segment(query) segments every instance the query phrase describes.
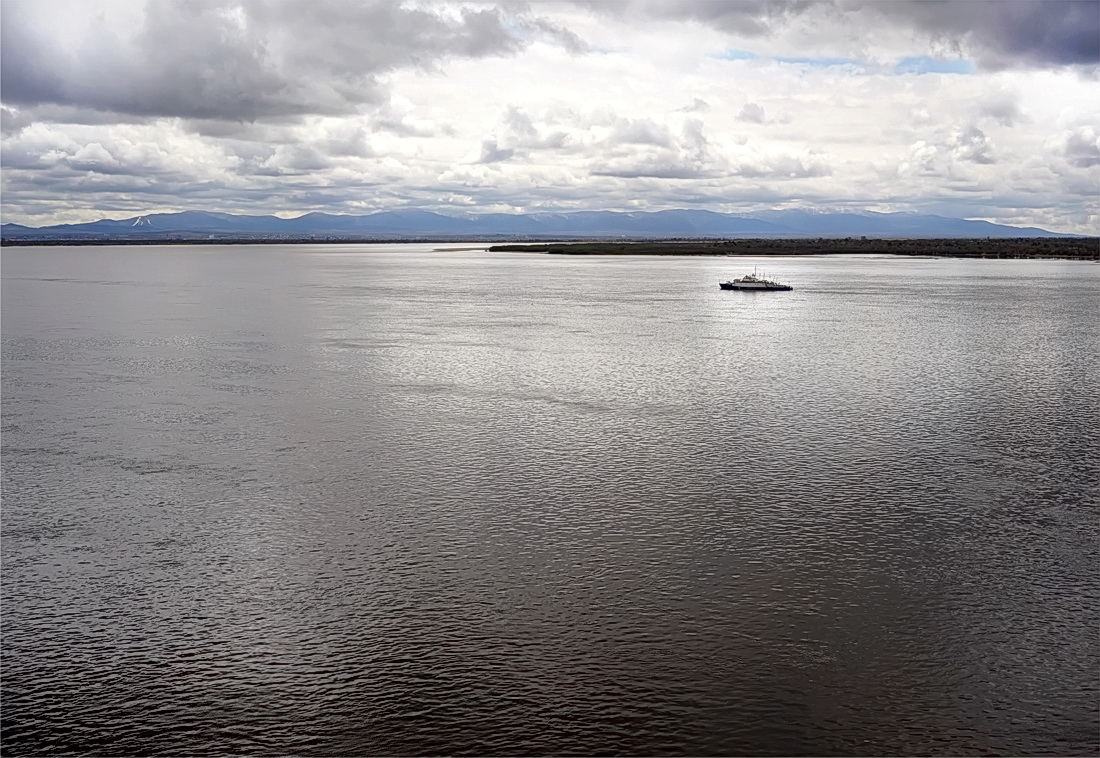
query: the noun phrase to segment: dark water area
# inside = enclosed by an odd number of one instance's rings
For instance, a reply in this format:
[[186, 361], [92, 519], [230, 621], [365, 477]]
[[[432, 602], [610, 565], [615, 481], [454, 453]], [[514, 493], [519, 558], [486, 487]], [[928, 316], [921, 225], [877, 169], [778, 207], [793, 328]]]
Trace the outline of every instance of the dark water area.
[[[411, 246], [4, 248], [2, 255], [2, 739], [4, 755], [1097, 755], [1100, 740], [1100, 266], [1088, 262], [867, 258], [570, 258]], [[791, 293], [721, 292], [716, 285], [757, 265], [796, 287]]]

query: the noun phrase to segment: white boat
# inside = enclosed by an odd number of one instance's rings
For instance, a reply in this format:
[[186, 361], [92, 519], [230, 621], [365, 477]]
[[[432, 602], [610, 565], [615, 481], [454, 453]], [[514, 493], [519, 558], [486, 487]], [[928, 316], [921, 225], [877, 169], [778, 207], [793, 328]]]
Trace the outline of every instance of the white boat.
[[758, 276], [754, 267], [754, 272], [737, 279], [719, 283], [720, 288], [726, 290], [780, 291], [790, 291], [794, 289], [790, 284], [783, 284], [777, 281], [768, 279], [763, 275]]

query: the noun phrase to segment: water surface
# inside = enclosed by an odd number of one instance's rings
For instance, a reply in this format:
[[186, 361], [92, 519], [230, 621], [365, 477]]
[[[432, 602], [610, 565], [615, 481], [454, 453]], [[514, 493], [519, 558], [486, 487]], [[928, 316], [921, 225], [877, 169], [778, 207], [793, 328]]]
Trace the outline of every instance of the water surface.
[[[777, 259], [569, 257], [381, 245], [4, 248], [2, 269], [3, 535], [3, 744], [10, 755], [577, 755], [1074, 755], [1100, 752], [1100, 434], [1100, 269], [1093, 263], [848, 257]], [[759, 265], [797, 288], [791, 293], [723, 292], [716, 284]]]

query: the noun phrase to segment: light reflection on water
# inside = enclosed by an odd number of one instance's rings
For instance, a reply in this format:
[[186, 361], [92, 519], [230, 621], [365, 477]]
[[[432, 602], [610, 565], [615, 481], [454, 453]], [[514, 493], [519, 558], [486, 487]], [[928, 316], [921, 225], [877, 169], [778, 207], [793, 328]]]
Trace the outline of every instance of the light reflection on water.
[[[894, 754], [1078, 754], [1098, 751], [1098, 517], [1100, 275], [1095, 265], [1065, 262], [868, 259], [591, 258], [433, 251], [427, 246], [4, 249], [3, 258], [3, 742], [12, 754]], [[797, 288], [791, 293], [720, 292], [716, 283], [759, 264]]]

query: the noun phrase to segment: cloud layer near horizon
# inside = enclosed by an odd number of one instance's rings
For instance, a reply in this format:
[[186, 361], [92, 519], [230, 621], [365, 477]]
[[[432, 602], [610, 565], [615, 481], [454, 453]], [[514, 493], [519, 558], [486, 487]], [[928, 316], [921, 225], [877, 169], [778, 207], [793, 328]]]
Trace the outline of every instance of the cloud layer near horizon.
[[292, 215], [317, 210], [358, 214], [398, 206], [450, 211], [701, 208], [738, 211], [806, 205], [929, 212], [1096, 235], [1100, 210], [1100, 4], [1094, 0], [915, 2], [641, 0], [634, 2], [491, 3], [291, 2], [284, 0], [7, 0], [0, 6], [3, 220], [35, 225], [187, 209]]

